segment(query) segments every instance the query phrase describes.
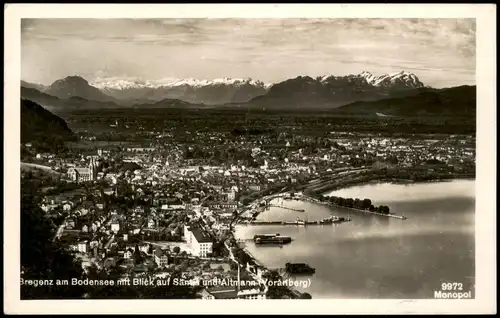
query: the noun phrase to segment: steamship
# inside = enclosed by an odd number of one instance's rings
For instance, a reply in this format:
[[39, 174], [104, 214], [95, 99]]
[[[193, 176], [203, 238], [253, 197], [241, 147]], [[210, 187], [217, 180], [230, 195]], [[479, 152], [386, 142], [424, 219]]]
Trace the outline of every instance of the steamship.
[[253, 239], [256, 244], [280, 244], [280, 245], [289, 243], [292, 241], [291, 237], [287, 236], [282, 236], [278, 233], [274, 234], [259, 234], [255, 235]]

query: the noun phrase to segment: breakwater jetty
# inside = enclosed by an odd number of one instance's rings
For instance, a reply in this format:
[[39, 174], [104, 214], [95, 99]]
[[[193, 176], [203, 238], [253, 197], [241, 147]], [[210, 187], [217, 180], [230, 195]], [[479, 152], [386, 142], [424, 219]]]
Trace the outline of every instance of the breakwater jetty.
[[285, 221], [251, 221], [242, 223], [240, 224], [253, 225], [293, 225], [297, 226], [312, 225], [328, 225], [341, 223], [351, 221], [351, 218], [344, 218], [333, 217], [325, 219], [312, 221], [305, 220]]
[[288, 210], [298, 212], [305, 212], [305, 210], [303, 209], [298, 209], [294, 208], [286, 207], [282, 205], [272, 204], [267, 204], [266, 207], [274, 207]]
[[306, 195], [302, 195], [301, 199], [305, 201], [316, 203], [335, 207], [347, 209], [357, 212], [362, 212], [362, 213], [375, 215], [393, 218], [400, 219], [404, 220], [408, 218], [403, 215], [389, 214], [388, 214], [365, 210], [343, 206], [338, 205], [330, 202], [322, 201], [312, 197]]

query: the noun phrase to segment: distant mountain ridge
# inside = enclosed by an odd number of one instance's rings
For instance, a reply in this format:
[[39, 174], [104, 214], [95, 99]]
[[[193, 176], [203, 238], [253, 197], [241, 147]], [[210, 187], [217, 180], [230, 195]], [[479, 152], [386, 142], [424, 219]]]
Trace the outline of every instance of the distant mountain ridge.
[[112, 101], [99, 101], [91, 100], [78, 96], [71, 96], [65, 99], [56, 97], [39, 91], [33, 88], [21, 87], [21, 97], [24, 99], [30, 100], [42, 106], [46, 109], [55, 113], [62, 113], [75, 110], [109, 109], [128, 108], [132, 107], [135, 108], [203, 108], [207, 106], [200, 104], [192, 104], [184, 101], [173, 99], [165, 99], [157, 102], [146, 100], [130, 101], [119, 104]]
[[[238, 108], [280, 110], [328, 110], [347, 105], [341, 112], [352, 109], [361, 112], [375, 113], [368, 107], [374, 107], [380, 114], [393, 115], [399, 112], [394, 109], [387, 109], [386, 105], [392, 105], [401, 99], [411, 104], [419, 104], [428, 112], [433, 112], [432, 103], [436, 102], [450, 111], [449, 105], [438, 97], [445, 91], [426, 87], [415, 74], [402, 71], [395, 73], [377, 76], [365, 71], [355, 75], [339, 76], [327, 75], [314, 78], [307, 76], [299, 76], [271, 85], [249, 79], [223, 79], [210, 81], [189, 79], [185, 80], [168, 80], [160, 82], [149, 81], [138, 81], [132, 82], [118, 79], [97, 81], [98, 88], [79, 76], [70, 76], [57, 81], [47, 87], [22, 81], [21, 88], [22, 97], [32, 100], [56, 113], [63, 110], [131, 107], [138, 108]], [[463, 95], [464, 100], [475, 101], [475, 90], [450, 90]], [[400, 109], [404, 114], [407, 110]], [[361, 107], [352, 105], [366, 105]]]
[[307, 76], [301, 76], [281, 82], [270, 87], [267, 94], [252, 99], [249, 103], [249, 107], [276, 109], [285, 108], [334, 108], [357, 101], [369, 101], [395, 97], [400, 97], [415, 94], [419, 88], [423, 88], [424, 85], [414, 73], [401, 72], [379, 76], [375, 76], [368, 72], [363, 72], [357, 75], [337, 76], [330, 75], [314, 78]]
[[222, 78], [210, 80], [201, 80], [192, 78], [184, 79], [177, 79], [169, 78], [161, 80], [154, 80], [148, 81], [123, 78], [97, 78], [90, 83], [92, 85], [100, 89], [119, 89], [142, 88], [174, 87], [187, 85], [194, 87], [225, 85], [229, 85], [240, 86], [250, 84], [254, 86], [266, 88], [269, 84], [266, 84], [258, 80], [254, 80], [250, 78]]
[[21, 80], [21, 87], [27, 88], [31, 88], [36, 89], [42, 92], [48, 87], [42, 84], [36, 83], [32, 83]]
[[158, 101], [166, 99], [179, 99], [190, 103], [214, 105], [232, 102], [245, 102], [257, 96], [267, 93], [267, 85], [260, 81], [255, 81], [249, 78], [243, 79], [221, 78], [223, 79], [207, 80], [185, 79], [182, 80], [172, 79], [160, 81], [135, 81], [119, 79], [115, 80], [110, 80], [102, 79], [94, 81], [93, 85], [99, 88], [105, 93], [119, 100], [138, 99], [144, 99], [154, 101]]
[[256, 106], [269, 107], [266, 103], [276, 104], [271, 107], [280, 107], [282, 102], [300, 107], [303, 103], [316, 104], [329, 104], [334, 107], [358, 100], [373, 100], [395, 96], [402, 91], [406, 93], [424, 86], [415, 74], [404, 71], [378, 76], [365, 71], [359, 74], [343, 76], [326, 75], [314, 78], [307, 76], [301, 76], [273, 84], [266, 84], [261, 81], [248, 78], [223, 78], [210, 80], [186, 79], [168, 79], [147, 81], [123, 78], [99, 78], [89, 82], [79, 76], [70, 76], [56, 81], [48, 86], [22, 81], [21, 86], [28, 88], [33, 88], [62, 99], [67, 99], [73, 96], [78, 96], [90, 100], [105, 102], [113, 102], [123, 105], [130, 105], [134, 101], [140, 101], [149, 104], [167, 99], [180, 100], [194, 104], [218, 105], [235, 103], [239, 104], [257, 100], [261, 105]]
[[63, 99], [40, 91], [34, 88], [21, 87], [21, 98], [33, 101], [51, 112], [58, 113], [70, 110], [79, 109], [88, 109], [111, 108], [119, 108], [124, 107], [111, 102], [104, 102], [91, 100], [78, 96], [71, 96], [67, 99]]
[[55, 96], [59, 98], [68, 98], [76, 96], [84, 98], [89, 100], [100, 101], [112, 101], [115, 99], [107, 95], [95, 87], [90, 85], [88, 81], [79, 76], [69, 76], [67, 77], [56, 81], [44, 90], [45, 93]]
[[475, 117], [477, 108], [476, 93], [476, 86], [459, 86], [455, 87], [442, 89], [420, 89], [416, 95], [403, 97], [372, 101], [358, 101], [335, 109], [335, 111], [340, 113], [361, 115], [362, 114], [375, 114], [382, 117], [393, 116], [427, 116], [431, 115], [448, 116], [460, 116]]

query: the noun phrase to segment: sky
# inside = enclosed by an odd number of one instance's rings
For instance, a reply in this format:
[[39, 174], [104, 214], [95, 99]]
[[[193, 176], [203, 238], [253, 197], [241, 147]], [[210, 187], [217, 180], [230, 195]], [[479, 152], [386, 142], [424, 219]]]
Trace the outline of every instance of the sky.
[[159, 80], [169, 78], [185, 79], [250, 78], [268, 83], [273, 83], [300, 76], [347, 75], [368, 71], [375, 75], [380, 75], [404, 70], [415, 74], [425, 84], [436, 88], [463, 85], [475, 85], [476, 49], [476, 19], [359, 19], [22, 19], [21, 24], [21, 67], [23, 80], [48, 85], [58, 79], [73, 75], [79, 75], [91, 82], [97, 79], [114, 78], [145, 80]]

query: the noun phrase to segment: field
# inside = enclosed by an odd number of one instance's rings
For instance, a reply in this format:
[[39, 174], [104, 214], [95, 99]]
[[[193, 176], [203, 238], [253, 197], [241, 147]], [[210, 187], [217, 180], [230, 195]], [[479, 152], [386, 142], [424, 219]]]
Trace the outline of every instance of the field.
[[[101, 135], [111, 135], [104, 141], [111, 142], [134, 142], [148, 137], [152, 131], [161, 132], [167, 132], [179, 136], [195, 132], [225, 132], [240, 131], [258, 134], [263, 132], [276, 133], [291, 131], [305, 135], [314, 135], [323, 136], [333, 131], [337, 132], [378, 133], [390, 136], [401, 134], [475, 134], [476, 123], [474, 118], [466, 117], [440, 117], [432, 116], [410, 117], [349, 116], [345, 116], [326, 111], [316, 111], [312, 112], [302, 111], [273, 111], [233, 109], [229, 110], [207, 109], [127, 109], [83, 110], [59, 114], [67, 121], [70, 128], [77, 132]], [[117, 123], [119, 127], [112, 127]]]

